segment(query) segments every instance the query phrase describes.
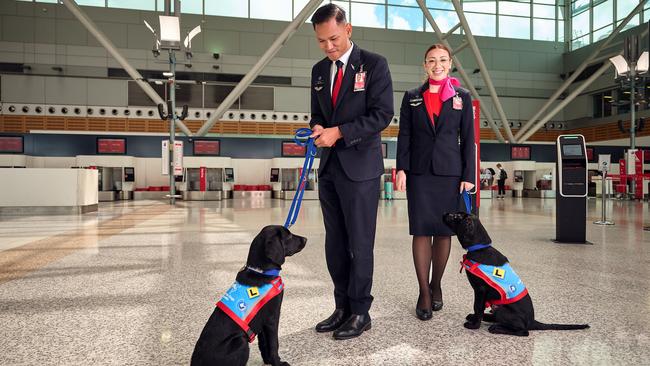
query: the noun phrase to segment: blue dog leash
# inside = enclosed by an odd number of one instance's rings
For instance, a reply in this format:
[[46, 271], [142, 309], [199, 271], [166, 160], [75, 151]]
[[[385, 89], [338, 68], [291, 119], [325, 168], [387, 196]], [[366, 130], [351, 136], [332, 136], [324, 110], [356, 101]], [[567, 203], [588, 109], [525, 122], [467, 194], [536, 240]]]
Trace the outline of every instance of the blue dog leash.
[[[471, 214], [471, 200], [468, 192], [464, 189], [462, 193], [461, 194], [463, 198], [465, 203], [466, 211], [469, 214]], [[470, 252], [486, 248], [491, 246], [491, 244], [475, 244], [471, 246], [466, 248], [467, 251]]]
[[312, 130], [308, 128], [301, 128], [296, 131], [294, 138], [295, 143], [300, 146], [306, 146], [306, 153], [301, 175], [299, 181], [299, 186], [293, 199], [284, 227], [288, 229], [294, 224], [298, 216], [306, 185], [309, 172], [311, 171], [314, 159], [317, 153], [317, 148], [314, 143], [314, 139], [309, 137], [312, 133]]

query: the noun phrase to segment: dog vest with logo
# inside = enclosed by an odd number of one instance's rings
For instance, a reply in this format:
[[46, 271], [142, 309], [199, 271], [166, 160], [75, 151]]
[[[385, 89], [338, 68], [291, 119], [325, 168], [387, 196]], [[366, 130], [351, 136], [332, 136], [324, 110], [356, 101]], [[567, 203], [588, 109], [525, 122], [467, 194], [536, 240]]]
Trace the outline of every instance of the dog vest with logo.
[[249, 343], [254, 341], [256, 334], [250, 329], [249, 325], [259, 311], [265, 304], [283, 291], [283, 285], [281, 277], [276, 277], [271, 282], [260, 287], [249, 286], [241, 284], [236, 281], [224, 295], [216, 305], [220, 309], [230, 317], [233, 321], [239, 325], [249, 338]]
[[517, 274], [507, 262], [501, 266], [495, 266], [483, 264], [467, 259], [464, 254], [462, 265], [467, 271], [480, 278], [497, 291], [500, 295], [500, 299], [496, 300], [490, 300], [486, 301], [486, 306], [511, 304], [519, 300], [528, 294], [527, 289]]

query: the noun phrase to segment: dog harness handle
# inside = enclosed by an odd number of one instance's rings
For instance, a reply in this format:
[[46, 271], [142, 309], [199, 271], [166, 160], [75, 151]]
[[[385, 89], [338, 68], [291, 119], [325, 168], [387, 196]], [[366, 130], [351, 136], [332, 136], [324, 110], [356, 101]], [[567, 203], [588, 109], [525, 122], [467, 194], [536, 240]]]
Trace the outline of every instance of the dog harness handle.
[[463, 190], [461, 194], [464, 200], [466, 209], [466, 211], [469, 215], [471, 212], [471, 200], [468, 192], [464, 189]]
[[299, 181], [299, 186], [293, 199], [284, 227], [288, 229], [294, 224], [298, 216], [306, 185], [309, 172], [311, 171], [314, 159], [317, 153], [317, 148], [314, 143], [314, 139], [309, 136], [313, 133], [311, 129], [307, 128], [301, 128], [295, 131], [294, 141], [297, 145], [306, 147], [305, 159]]

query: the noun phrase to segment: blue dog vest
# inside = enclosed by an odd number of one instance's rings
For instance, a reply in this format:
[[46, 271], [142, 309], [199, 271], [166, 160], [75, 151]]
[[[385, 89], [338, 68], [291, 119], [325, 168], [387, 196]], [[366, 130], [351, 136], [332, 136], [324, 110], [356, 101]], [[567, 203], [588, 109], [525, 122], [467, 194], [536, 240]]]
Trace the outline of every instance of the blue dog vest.
[[277, 277], [271, 281], [272, 282], [260, 287], [249, 286], [241, 284], [236, 281], [223, 296], [216, 306], [229, 316], [233, 321], [239, 325], [249, 338], [249, 343], [254, 341], [256, 334], [250, 329], [249, 325], [259, 311], [265, 304], [283, 291], [283, 285], [281, 277]]
[[507, 262], [501, 266], [495, 266], [482, 264], [468, 259], [464, 254], [462, 264], [465, 269], [483, 280], [500, 294], [500, 299], [496, 300], [490, 300], [486, 301], [486, 306], [489, 307], [493, 305], [503, 305], [513, 303], [519, 300], [528, 294], [527, 289], [517, 274]]

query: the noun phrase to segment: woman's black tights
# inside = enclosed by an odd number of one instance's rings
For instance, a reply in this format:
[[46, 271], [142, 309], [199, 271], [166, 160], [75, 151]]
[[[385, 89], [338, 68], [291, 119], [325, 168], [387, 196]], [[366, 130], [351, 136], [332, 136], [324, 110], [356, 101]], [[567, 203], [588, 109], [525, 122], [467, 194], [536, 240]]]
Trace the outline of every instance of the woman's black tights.
[[412, 249], [415, 269], [419, 287], [420, 295], [418, 299], [417, 308], [422, 309], [431, 309], [431, 296], [434, 301], [442, 301], [441, 279], [450, 253], [451, 241], [451, 236], [439, 236], [435, 237], [425, 236], [413, 236]]

